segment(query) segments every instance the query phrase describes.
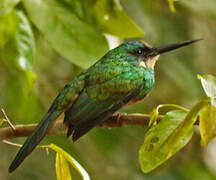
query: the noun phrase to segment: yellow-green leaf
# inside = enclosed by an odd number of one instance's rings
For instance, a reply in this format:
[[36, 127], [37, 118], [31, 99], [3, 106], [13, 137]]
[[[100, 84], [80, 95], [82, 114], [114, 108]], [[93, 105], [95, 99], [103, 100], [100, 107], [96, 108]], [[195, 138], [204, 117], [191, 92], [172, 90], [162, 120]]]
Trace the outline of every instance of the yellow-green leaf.
[[[3, 31], [0, 30], [0, 37], [6, 35], [7, 38], [4, 40], [2, 44], [0, 42], [0, 46], [2, 46], [1, 53], [1, 57], [4, 62], [9, 69], [16, 70], [17, 72], [21, 72], [25, 77], [28, 85], [28, 89], [31, 90], [36, 79], [36, 75], [33, 71], [33, 67], [35, 58], [35, 45], [34, 38], [29, 21], [25, 15], [22, 11], [14, 10], [9, 14], [8, 13], [9, 18], [5, 17], [6, 21], [4, 21], [1, 17], [0, 20], [0, 24], [4, 22], [5, 22], [4, 26]], [[9, 23], [7, 22], [7, 18], [9, 21]]]
[[83, 180], [88, 180], [90, 179], [88, 174], [82, 166], [69, 154], [61, 148], [53, 144], [49, 145], [48, 147], [52, 149], [58, 153], [62, 156], [63, 156], [66, 161], [76, 169], [83, 178]]
[[120, 37], [125, 38], [138, 37], [143, 36], [143, 32], [141, 28], [137, 25], [135, 23], [127, 14], [123, 9], [120, 4], [119, 1], [113, 0], [97, 0], [92, 9], [97, 24], [100, 29], [106, 33], [107, 33]]
[[174, 3], [174, 0], [168, 0], [169, 7], [172, 12], [173, 12], [177, 11], [175, 9]]
[[55, 165], [56, 167], [56, 172], [57, 180], [69, 180], [73, 179], [71, 177], [69, 165], [67, 161], [62, 154], [57, 152], [56, 155], [56, 161]]
[[200, 111], [208, 105], [210, 104], [210, 100], [207, 98], [201, 100], [191, 108], [187, 115], [181, 123], [175, 130], [170, 138], [171, 140], [168, 146], [170, 147], [167, 149], [169, 152], [170, 157], [173, 153], [173, 150], [175, 150], [175, 148], [178, 142], [181, 141], [185, 134], [186, 134], [192, 129], [194, 124], [197, 120], [198, 114], [199, 116]]
[[149, 122], [149, 126], [154, 125], [158, 124], [157, 123], [157, 121], [159, 114], [159, 109], [164, 108], [173, 108], [182, 110], [186, 112], [189, 110], [179, 105], [173, 104], [161, 104], [159, 105], [155, 108], [153, 110], [151, 113], [150, 121]]
[[0, 3], [0, 16], [2, 16], [8, 14], [20, 0], [1, 0]]
[[207, 96], [211, 98], [211, 101], [212, 105], [216, 106], [216, 100], [215, 102], [216, 94], [216, 77], [213, 76], [209, 74], [205, 75], [202, 75], [204, 76], [198, 75], [198, 79], [200, 79], [202, 86]]
[[0, 17], [0, 48], [4, 48], [5, 44], [12, 39], [15, 35], [18, 25], [19, 21], [17, 20], [16, 15], [14, 12], [12, 12], [8, 14]]
[[208, 105], [201, 111], [200, 116], [200, 127], [202, 142], [203, 145], [207, 145], [210, 141], [210, 140], [216, 136], [216, 107], [211, 105]]
[[191, 129], [186, 133], [182, 135], [182, 139], [176, 143], [171, 155], [170, 155], [168, 150], [170, 141], [174, 139], [170, 139], [171, 136], [175, 130], [181, 123], [184, 119], [187, 113], [181, 110], [177, 110], [175, 111], [171, 111], [167, 113], [164, 117], [156, 126], [152, 126], [150, 130], [146, 133], [144, 140], [144, 142], [139, 151], [139, 161], [143, 172], [146, 173], [151, 171], [160, 165], [168, 159], [188, 143], [188, 142], [192, 136], [193, 132], [193, 129]]

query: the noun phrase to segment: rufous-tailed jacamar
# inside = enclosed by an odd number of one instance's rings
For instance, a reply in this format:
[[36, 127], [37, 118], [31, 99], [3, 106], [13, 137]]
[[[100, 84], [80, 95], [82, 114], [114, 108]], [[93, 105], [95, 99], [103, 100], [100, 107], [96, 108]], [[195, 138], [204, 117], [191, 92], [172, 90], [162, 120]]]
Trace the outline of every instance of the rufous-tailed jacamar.
[[19, 151], [9, 168], [9, 172], [14, 171], [21, 163], [33, 150], [39, 143], [47, 132], [52, 126], [55, 121], [63, 114], [65, 114], [64, 123], [68, 126], [67, 137], [72, 136], [72, 140], [75, 141], [86, 133], [96, 125], [103, 122], [119, 109], [126, 105], [135, 103], [141, 100], [149, 93], [153, 86], [154, 82], [154, 66], [160, 54], [185, 46], [198, 41], [199, 40], [186, 41], [155, 48], [153, 48], [143, 41], [137, 40], [124, 43], [114, 49], [111, 50], [92, 66], [82, 73], [77, 76], [69, 83], [65, 86], [56, 98], [38, 126], [36, 127], [31, 136], [29, 136]]

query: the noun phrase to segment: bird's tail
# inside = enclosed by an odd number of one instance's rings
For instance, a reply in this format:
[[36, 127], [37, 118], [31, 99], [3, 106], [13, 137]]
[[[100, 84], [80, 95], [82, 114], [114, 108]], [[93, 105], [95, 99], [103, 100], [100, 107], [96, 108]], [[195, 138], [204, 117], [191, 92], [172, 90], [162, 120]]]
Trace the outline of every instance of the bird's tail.
[[22, 162], [34, 149], [40, 142], [44, 136], [46, 132], [51, 126], [56, 119], [62, 114], [62, 111], [55, 111], [53, 112], [48, 112], [45, 116], [44, 118], [35, 129], [32, 134], [32, 135], [28, 137], [28, 138], [25, 142], [21, 148], [13, 161], [10, 166], [8, 170], [9, 172], [13, 172]]

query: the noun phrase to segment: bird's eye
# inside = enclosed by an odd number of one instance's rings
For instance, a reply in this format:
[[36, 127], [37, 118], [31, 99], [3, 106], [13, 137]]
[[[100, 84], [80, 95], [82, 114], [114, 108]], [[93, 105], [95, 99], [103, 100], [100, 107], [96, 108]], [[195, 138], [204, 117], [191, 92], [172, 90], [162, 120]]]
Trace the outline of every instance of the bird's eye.
[[141, 55], [143, 52], [142, 48], [141, 50], [140, 48], [138, 51], [137, 49], [137, 54]]

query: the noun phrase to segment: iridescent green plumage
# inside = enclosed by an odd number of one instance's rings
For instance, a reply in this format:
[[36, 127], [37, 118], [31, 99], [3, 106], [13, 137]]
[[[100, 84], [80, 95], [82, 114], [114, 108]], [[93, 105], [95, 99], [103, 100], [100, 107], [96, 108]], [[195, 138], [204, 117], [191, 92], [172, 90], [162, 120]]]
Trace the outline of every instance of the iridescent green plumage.
[[72, 135], [73, 142], [86, 133], [96, 125], [103, 122], [119, 109], [125, 105], [141, 100], [149, 93], [153, 86], [154, 82], [154, 65], [160, 54], [195, 42], [196, 41], [188, 41], [177, 44], [167, 46], [160, 48], [153, 48], [144, 42], [142, 41], [133, 41], [125, 43], [110, 51], [96, 63], [84, 72], [76, 77], [69, 83], [66, 85], [56, 98], [47, 113], [44, 117], [41, 122], [31, 135], [28, 138], [20, 150], [9, 168], [9, 172], [14, 171], [21, 163], [24, 159], [39, 143], [53, 123], [59, 116], [65, 113], [64, 123], [69, 126], [67, 136]]

